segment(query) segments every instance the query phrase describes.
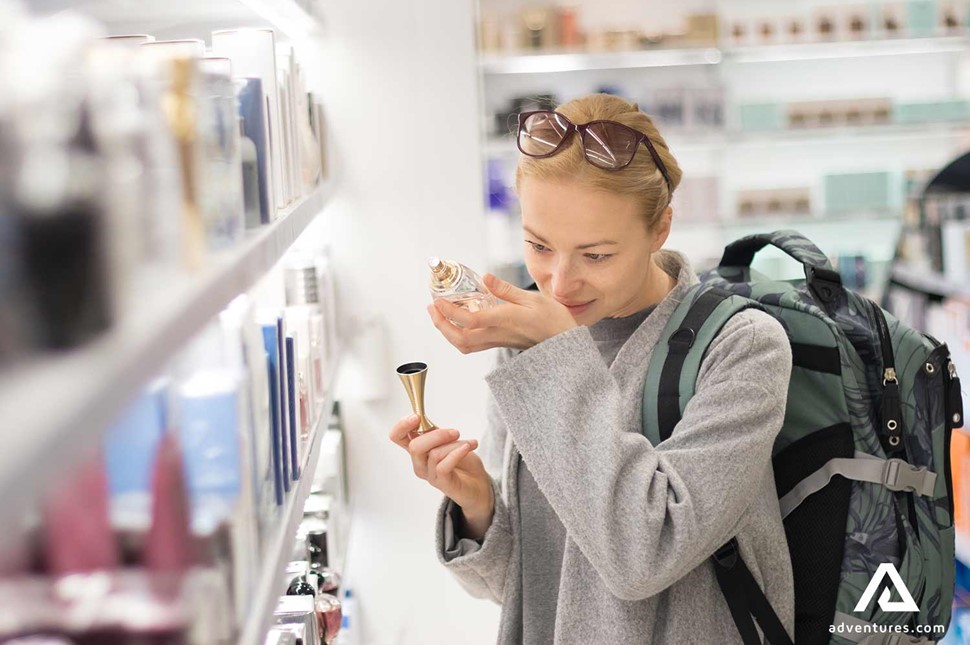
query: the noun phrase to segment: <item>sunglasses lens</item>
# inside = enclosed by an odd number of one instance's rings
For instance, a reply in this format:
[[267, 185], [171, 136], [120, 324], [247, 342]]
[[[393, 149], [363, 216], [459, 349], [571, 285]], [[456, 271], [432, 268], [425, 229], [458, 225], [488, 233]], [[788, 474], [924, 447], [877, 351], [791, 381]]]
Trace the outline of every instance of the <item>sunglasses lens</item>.
[[617, 123], [599, 122], [590, 124], [586, 130], [583, 140], [584, 151], [588, 161], [598, 167], [605, 169], [616, 169], [624, 167], [631, 162], [635, 153], [638, 141], [638, 133], [634, 130]]
[[518, 134], [518, 146], [522, 153], [531, 156], [544, 156], [553, 153], [562, 143], [568, 131], [568, 124], [558, 115], [552, 112], [542, 112], [527, 117]]

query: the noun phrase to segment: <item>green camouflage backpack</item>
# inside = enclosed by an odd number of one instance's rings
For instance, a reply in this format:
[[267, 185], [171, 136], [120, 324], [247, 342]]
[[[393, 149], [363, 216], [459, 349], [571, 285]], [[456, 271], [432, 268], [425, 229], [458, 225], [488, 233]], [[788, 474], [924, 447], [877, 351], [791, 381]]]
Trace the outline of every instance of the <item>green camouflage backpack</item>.
[[[791, 341], [793, 366], [784, 425], [773, 447], [774, 473], [793, 565], [796, 609], [795, 642], [801, 645], [932, 643], [942, 638], [941, 632], [925, 634], [925, 625], [945, 629], [950, 618], [955, 576], [953, 506], [949, 453], [951, 430], [962, 425], [962, 404], [959, 381], [946, 345], [899, 322], [873, 302], [844, 288], [822, 251], [795, 231], [782, 231], [742, 238], [727, 247], [719, 267], [701, 275], [701, 284], [693, 289], [675, 311], [650, 360], [643, 395], [643, 432], [656, 446], [672, 434], [693, 391], [701, 360], [712, 339], [731, 316], [743, 309], [757, 306], [781, 322]], [[761, 643], [754, 620], [770, 645], [792, 643], [738, 552], [733, 539], [712, 556], [717, 577], [745, 645]], [[771, 281], [749, 269], [755, 253], [771, 243], [804, 265], [805, 280]]]

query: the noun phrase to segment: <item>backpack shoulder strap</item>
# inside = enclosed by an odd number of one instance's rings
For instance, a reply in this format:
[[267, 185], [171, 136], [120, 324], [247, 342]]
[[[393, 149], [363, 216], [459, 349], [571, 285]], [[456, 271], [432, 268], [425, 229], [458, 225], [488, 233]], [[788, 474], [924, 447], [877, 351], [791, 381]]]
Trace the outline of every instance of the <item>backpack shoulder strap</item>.
[[701, 362], [714, 338], [733, 315], [747, 308], [761, 308], [760, 304], [752, 300], [700, 282], [691, 288], [671, 316], [651, 356], [643, 389], [642, 432], [655, 446], [671, 436], [674, 428], [681, 418], [687, 403], [694, 393]]
[[[701, 283], [691, 288], [670, 318], [651, 356], [643, 391], [642, 431], [653, 445], [658, 445], [671, 436], [689, 400], [693, 396], [701, 362], [714, 338], [733, 315], [748, 308], [764, 309], [756, 301]], [[711, 558], [717, 579], [743, 643], [747, 645], [761, 645], [762, 641], [755, 627], [755, 621], [761, 629], [766, 642], [772, 645], [792, 645], [792, 640], [739, 553], [737, 539], [733, 538], [719, 549]]]

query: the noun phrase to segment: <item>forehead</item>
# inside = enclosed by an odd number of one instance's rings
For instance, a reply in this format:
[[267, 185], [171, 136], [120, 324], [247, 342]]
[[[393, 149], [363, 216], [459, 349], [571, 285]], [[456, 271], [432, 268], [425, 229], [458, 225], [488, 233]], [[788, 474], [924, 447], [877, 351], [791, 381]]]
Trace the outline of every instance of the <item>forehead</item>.
[[519, 187], [523, 226], [542, 236], [556, 236], [559, 240], [573, 241], [580, 244], [608, 238], [622, 242], [624, 237], [630, 235], [637, 229], [642, 229], [636, 201], [630, 196], [589, 188], [576, 182], [550, 181], [526, 178]]

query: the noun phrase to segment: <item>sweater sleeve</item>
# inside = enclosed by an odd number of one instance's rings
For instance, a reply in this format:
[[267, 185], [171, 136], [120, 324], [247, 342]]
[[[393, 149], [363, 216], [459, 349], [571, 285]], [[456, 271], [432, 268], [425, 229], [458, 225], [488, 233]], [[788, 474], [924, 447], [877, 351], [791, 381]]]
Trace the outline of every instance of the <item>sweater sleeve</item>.
[[[509, 519], [509, 512], [501, 494], [501, 479], [503, 475], [505, 442], [508, 434], [494, 397], [489, 396], [486, 413], [486, 429], [480, 444], [479, 452], [485, 467], [491, 476], [495, 507], [492, 522], [482, 540], [476, 540], [462, 536], [459, 531], [461, 524], [461, 508], [446, 496], [442, 501], [437, 514], [436, 544], [439, 561], [455, 576], [458, 581], [473, 597], [490, 599], [501, 605], [506, 574], [512, 551], [512, 529]], [[503, 364], [510, 357], [510, 350], [503, 349], [498, 352], [497, 365]]]
[[731, 318], [711, 344], [700, 368], [696, 389], [670, 439], [655, 447], [640, 433], [640, 419], [625, 422], [629, 401], [622, 400], [619, 386], [601, 357], [587, 327], [580, 326], [540, 343], [494, 369], [486, 378], [508, 429], [540, 488], [575, 542], [614, 595], [625, 600], [642, 600], [661, 592], [695, 568], [736, 533], [750, 503], [769, 472], [772, 444], [783, 422], [791, 364], [790, 346], [782, 326], [763, 311], [746, 310]]

